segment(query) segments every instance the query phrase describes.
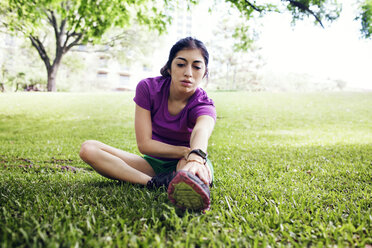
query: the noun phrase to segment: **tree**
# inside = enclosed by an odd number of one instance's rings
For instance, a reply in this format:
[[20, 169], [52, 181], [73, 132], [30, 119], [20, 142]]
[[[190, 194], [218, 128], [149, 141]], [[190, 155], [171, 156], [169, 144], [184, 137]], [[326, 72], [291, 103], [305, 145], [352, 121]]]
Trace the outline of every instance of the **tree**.
[[[133, 72], [140, 67], [144, 65], [149, 65], [149, 57], [153, 56], [154, 50], [159, 48], [166, 36], [159, 36], [156, 30], [150, 30], [142, 25], [134, 24], [129, 27], [124, 29], [120, 28], [112, 28], [102, 36], [101, 41], [102, 45], [89, 45], [82, 47], [73, 48], [64, 58], [63, 62], [59, 70], [58, 79], [58, 90], [74, 90], [74, 91], [103, 89], [111, 87], [117, 87], [119, 83], [120, 79], [109, 79], [113, 74], [129, 72]], [[102, 79], [96, 76], [98, 72], [102, 70], [107, 72], [109, 76]], [[134, 73], [130, 76], [134, 81]]]
[[[15, 0], [0, 0], [0, 9], [1, 24], [18, 36], [20, 32], [31, 41], [32, 45], [37, 51], [46, 68], [47, 74], [47, 91], [56, 91], [56, 76], [63, 57], [72, 47], [89, 43], [100, 43], [103, 35], [113, 27], [128, 27], [135, 18], [139, 23], [161, 32], [166, 29], [166, 24], [170, 22], [170, 18], [167, 14], [177, 0], [160, 0], [156, 1], [146, 0], [112, 0], [108, 1], [92, 0], [37, 0], [33, 1]], [[338, 18], [342, 6], [335, 0], [283, 0], [272, 3], [256, 3], [260, 1], [236, 0], [224, 0], [238, 10], [248, 20], [254, 17], [272, 12], [279, 12], [290, 11], [295, 22], [309, 16], [313, 17], [316, 23], [322, 26], [325, 21], [332, 21]], [[364, 38], [372, 38], [372, 0], [355, 0], [359, 5], [359, 12], [356, 18], [361, 21], [361, 32]], [[248, 26], [242, 26], [235, 29], [235, 36], [239, 42], [235, 45], [241, 50], [249, 50], [251, 38], [247, 35]], [[45, 45], [45, 41], [51, 40], [48, 34], [54, 34], [55, 51], [49, 51]], [[196, 0], [188, 0], [187, 4], [196, 4]]]
[[[258, 70], [262, 67], [264, 63], [259, 53], [260, 48], [255, 45], [255, 35], [252, 28], [248, 29], [247, 26], [242, 26], [244, 20], [235, 9], [233, 9], [226, 11], [226, 6], [221, 6], [221, 8], [215, 9], [216, 19], [218, 20], [215, 24], [212, 30], [213, 36], [213, 41], [207, 43], [213, 62], [210, 69], [210, 79], [217, 88], [221, 90], [248, 90], [255, 91], [262, 90], [262, 86], [258, 82]], [[248, 50], [241, 49], [241, 44], [234, 44], [234, 30], [241, 30], [242, 28], [246, 29], [244, 33], [251, 39], [245, 41], [250, 45]]]
[[[306, 17], [310, 17], [314, 18], [314, 23], [323, 27], [325, 22], [331, 22], [335, 20], [339, 17], [342, 7], [336, 0], [282, 0], [277, 3], [273, 1], [276, 4], [270, 3], [262, 3], [263, 1], [233, 0], [224, 0], [237, 9], [246, 20], [267, 14], [271, 12], [277, 12], [282, 13], [286, 11], [291, 12], [293, 18], [292, 21], [293, 25], [297, 20], [301, 20]], [[355, 19], [360, 20], [361, 24], [361, 33], [364, 38], [372, 38], [372, 0], [355, 0], [359, 7], [359, 12]], [[246, 32], [249, 28], [244, 26], [235, 29], [235, 36], [238, 41], [236, 45], [240, 50], [248, 50], [250, 45], [250, 37], [248, 37]], [[260, 4], [256, 2], [261, 2]]]
[[43, 63], [39, 58], [36, 51], [28, 40], [10, 35], [4, 32], [5, 33], [0, 33], [0, 39], [2, 42], [0, 50], [0, 82], [3, 83], [4, 91], [11, 91], [21, 89], [32, 85], [39, 84], [46, 89], [46, 78], [43, 69]]
[[[33, 47], [36, 49], [46, 68], [47, 74], [47, 91], [56, 91], [56, 76], [63, 57], [72, 47], [89, 43], [99, 43], [103, 35], [113, 26], [122, 27], [128, 27], [135, 18], [140, 23], [152, 29], [158, 30], [160, 32], [164, 31], [166, 26], [170, 19], [164, 12], [163, 8], [161, 12], [150, 0], [130, 1], [112, 0], [108, 1], [90, 0], [79, 0], [75, 1], [61, 0], [43, 0], [33, 1], [9, 0], [0, 2], [0, 13], [3, 17], [2, 24], [14, 34], [23, 33], [31, 42]], [[51, 37], [47, 37], [49, 33], [54, 33], [54, 38], [55, 48], [54, 52], [50, 51], [46, 48], [45, 43]]]
[[371, 38], [372, 36], [372, 0], [366, 0], [360, 4], [360, 9], [359, 16], [355, 19], [359, 19], [361, 22], [361, 31], [362, 35], [366, 38]]

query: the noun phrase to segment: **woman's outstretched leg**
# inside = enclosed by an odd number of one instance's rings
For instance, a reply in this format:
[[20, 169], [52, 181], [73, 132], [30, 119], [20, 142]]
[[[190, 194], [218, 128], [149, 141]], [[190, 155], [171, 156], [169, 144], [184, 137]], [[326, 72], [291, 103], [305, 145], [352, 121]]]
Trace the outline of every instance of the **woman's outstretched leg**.
[[107, 145], [101, 142], [93, 140], [88, 140], [83, 143], [79, 154], [82, 160], [89, 164], [95, 171], [104, 176], [111, 179], [115, 179], [132, 183], [136, 183], [146, 185], [149, 180], [155, 175], [155, 172], [145, 159], [137, 155], [129, 153]]

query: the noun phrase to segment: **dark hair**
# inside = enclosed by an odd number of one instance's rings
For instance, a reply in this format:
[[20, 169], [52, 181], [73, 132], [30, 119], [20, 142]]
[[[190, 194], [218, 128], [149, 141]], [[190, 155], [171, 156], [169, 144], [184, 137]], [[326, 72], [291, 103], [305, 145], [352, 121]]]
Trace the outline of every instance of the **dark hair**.
[[180, 40], [175, 44], [173, 46], [170, 51], [168, 60], [166, 64], [162, 67], [160, 71], [161, 75], [165, 77], [169, 77], [170, 76], [169, 71], [171, 69], [171, 65], [173, 60], [178, 52], [182, 50], [189, 49], [199, 49], [204, 59], [206, 69], [204, 77], [208, 75], [208, 68], [209, 54], [205, 46], [201, 41], [191, 37], [187, 37]]

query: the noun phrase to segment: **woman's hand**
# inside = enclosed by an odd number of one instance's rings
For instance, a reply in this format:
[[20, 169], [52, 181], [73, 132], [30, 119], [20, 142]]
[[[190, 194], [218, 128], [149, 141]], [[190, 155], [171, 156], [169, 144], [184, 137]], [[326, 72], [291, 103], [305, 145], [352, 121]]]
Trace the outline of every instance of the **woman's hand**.
[[179, 162], [177, 166], [177, 171], [180, 170], [184, 170], [190, 172], [195, 175], [199, 177], [205, 184], [209, 185], [211, 182], [211, 173], [210, 169], [208, 165], [204, 163], [203, 159], [197, 155], [191, 154], [188, 159], [182, 158]]

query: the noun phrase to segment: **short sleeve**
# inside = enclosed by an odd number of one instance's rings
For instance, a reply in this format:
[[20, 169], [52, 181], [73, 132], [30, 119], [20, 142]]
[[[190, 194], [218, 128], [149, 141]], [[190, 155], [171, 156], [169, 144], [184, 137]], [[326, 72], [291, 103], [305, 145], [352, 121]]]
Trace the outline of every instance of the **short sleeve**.
[[214, 105], [210, 105], [204, 104], [203, 105], [199, 105], [194, 107], [190, 112], [190, 120], [193, 125], [195, 125], [197, 118], [201, 116], [206, 115], [211, 116], [216, 122], [217, 113], [216, 115], [216, 110]]
[[189, 123], [188, 125], [192, 127], [195, 125], [197, 118], [203, 115], [206, 115], [211, 116], [216, 122], [217, 115], [213, 100], [207, 96], [206, 92], [202, 89], [198, 89], [196, 96], [192, 101], [189, 112]]
[[143, 80], [139, 82], [136, 88], [136, 91], [134, 99], [133, 99], [136, 104], [145, 109], [151, 111], [151, 101], [150, 96], [149, 87], [146, 81], [147, 80]]

